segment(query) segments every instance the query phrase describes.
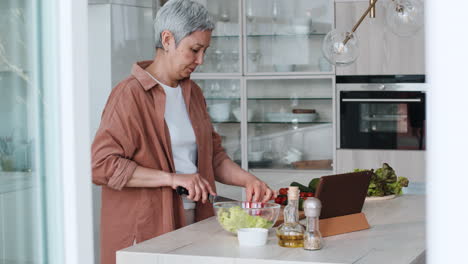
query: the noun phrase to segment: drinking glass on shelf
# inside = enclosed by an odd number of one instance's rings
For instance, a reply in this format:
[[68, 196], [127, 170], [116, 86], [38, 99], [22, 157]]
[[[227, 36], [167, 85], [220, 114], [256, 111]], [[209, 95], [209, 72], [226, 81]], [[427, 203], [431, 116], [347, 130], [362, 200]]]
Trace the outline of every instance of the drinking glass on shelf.
[[211, 53], [209, 49], [204, 56], [203, 59], [203, 64], [200, 65], [196, 68], [196, 72], [203, 72], [203, 73], [212, 71], [213, 65], [213, 56], [212, 51]]
[[292, 91], [294, 92], [291, 92], [289, 97], [290, 101], [290, 106], [293, 108], [297, 106], [298, 106], [299, 102], [299, 97], [296, 92]]
[[273, 0], [272, 9], [272, 31], [273, 35], [276, 35], [278, 32], [278, 24], [280, 15], [280, 11], [279, 0]]
[[229, 64], [231, 68], [229, 72], [238, 72], [239, 70], [239, 53], [237, 49], [235, 49], [231, 51], [230, 58], [231, 62], [229, 62]]
[[297, 118], [296, 118], [292, 120], [291, 121], [291, 130], [297, 130], [299, 127], [299, 122]]
[[247, 0], [246, 14], [246, 18], [248, 22], [248, 28], [249, 26], [247, 33], [250, 34], [254, 35], [256, 34], [255, 25], [255, 14], [253, 4], [254, 6], [253, 1], [255, 0]]
[[221, 94], [221, 87], [218, 81], [219, 80], [213, 80], [211, 83], [210, 90], [210, 94], [212, 98], [215, 98], [220, 96]]
[[230, 95], [230, 97], [234, 98], [238, 98], [240, 95], [239, 89], [238, 82], [237, 80], [231, 80]]
[[257, 72], [258, 68], [258, 64], [260, 63], [261, 55], [260, 51], [258, 50], [252, 50], [248, 52], [248, 71], [253, 72]]
[[216, 49], [213, 53], [214, 63], [216, 72], [222, 72], [223, 70], [223, 64], [224, 54], [222, 50], [218, 49]]
[[220, 21], [223, 22], [223, 35], [228, 35], [227, 28], [228, 25], [226, 24], [230, 21], [229, 10], [228, 11], [227, 3], [220, 3], [219, 18]]

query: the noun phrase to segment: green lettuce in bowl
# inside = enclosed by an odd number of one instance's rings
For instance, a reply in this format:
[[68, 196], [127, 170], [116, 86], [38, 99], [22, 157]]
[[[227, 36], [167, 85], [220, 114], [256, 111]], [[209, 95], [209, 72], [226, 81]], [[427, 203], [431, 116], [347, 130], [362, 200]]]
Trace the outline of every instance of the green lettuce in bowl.
[[219, 202], [214, 204], [217, 219], [220, 225], [227, 231], [236, 234], [238, 229], [243, 228], [271, 228], [275, 223], [278, 217], [280, 209], [280, 205], [273, 203], [238, 202]]

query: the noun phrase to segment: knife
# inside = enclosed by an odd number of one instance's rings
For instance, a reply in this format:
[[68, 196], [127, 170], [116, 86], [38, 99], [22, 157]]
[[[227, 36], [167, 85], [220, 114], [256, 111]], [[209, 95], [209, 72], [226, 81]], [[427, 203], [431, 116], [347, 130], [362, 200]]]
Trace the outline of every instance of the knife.
[[[189, 195], [189, 191], [185, 188], [181, 186], [178, 186], [176, 189], [177, 194], [182, 195]], [[217, 196], [209, 194], [208, 197], [208, 201], [213, 204], [216, 200]]]

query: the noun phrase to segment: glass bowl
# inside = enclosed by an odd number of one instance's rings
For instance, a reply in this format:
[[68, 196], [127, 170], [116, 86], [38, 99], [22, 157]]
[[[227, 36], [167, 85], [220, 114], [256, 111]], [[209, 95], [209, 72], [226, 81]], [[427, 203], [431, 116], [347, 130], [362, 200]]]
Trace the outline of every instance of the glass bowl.
[[280, 205], [275, 203], [245, 202], [232, 201], [234, 202], [217, 202], [213, 204], [218, 222], [226, 231], [236, 234], [238, 229], [243, 228], [264, 228], [268, 229], [274, 226], [280, 211]]

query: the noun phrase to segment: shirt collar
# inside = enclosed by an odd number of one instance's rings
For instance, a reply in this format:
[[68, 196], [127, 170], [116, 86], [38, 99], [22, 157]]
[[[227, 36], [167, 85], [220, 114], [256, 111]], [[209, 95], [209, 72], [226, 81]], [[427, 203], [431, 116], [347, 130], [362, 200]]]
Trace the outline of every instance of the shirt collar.
[[[149, 60], [147, 61], [143, 61], [137, 62], [132, 66], [132, 70], [131, 73], [143, 87], [145, 91], [147, 91], [159, 85], [152, 77], [148, 75], [145, 69], [154, 61]], [[188, 78], [181, 80], [179, 83], [182, 88], [188, 88], [190, 87], [190, 83], [189, 78]]]
[[145, 68], [146, 68], [153, 62], [151, 61], [140, 61], [142, 62], [137, 62], [133, 65], [131, 73], [143, 87], [145, 91], [147, 91], [158, 85], [158, 83], [146, 73]]

